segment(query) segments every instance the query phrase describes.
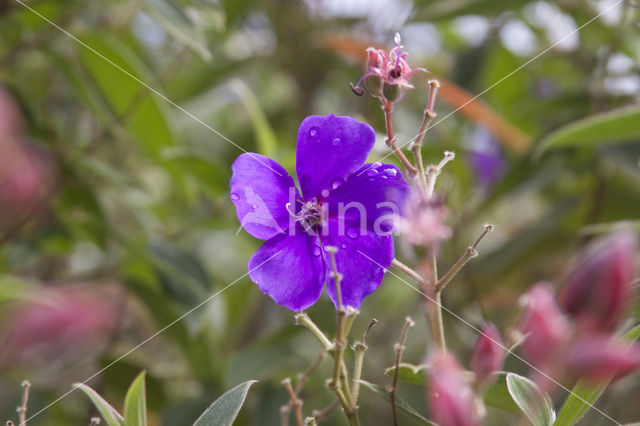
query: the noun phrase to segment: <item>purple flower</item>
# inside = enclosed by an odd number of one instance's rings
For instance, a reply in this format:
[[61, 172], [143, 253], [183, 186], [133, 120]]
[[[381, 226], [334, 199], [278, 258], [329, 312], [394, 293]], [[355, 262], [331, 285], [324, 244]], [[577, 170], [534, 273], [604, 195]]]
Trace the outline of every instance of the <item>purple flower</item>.
[[399, 214], [410, 189], [397, 166], [383, 164], [363, 164], [374, 144], [375, 135], [372, 128], [351, 118], [330, 116], [308, 116], [300, 125], [297, 141], [296, 170], [300, 187], [299, 194], [292, 179], [281, 165], [262, 155], [251, 153], [241, 154], [233, 165], [233, 175], [230, 182], [231, 198], [235, 205], [238, 218], [246, 231], [255, 237], [266, 241], [251, 258], [248, 265], [250, 278], [277, 303], [285, 306], [294, 311], [300, 311], [314, 304], [320, 296], [326, 277], [328, 294], [336, 306], [335, 292], [327, 246], [337, 247], [337, 267], [343, 278], [341, 285], [343, 305], [359, 308], [363, 299], [380, 285], [382, 276], [394, 257], [393, 239], [390, 233], [394, 223], [393, 216]]

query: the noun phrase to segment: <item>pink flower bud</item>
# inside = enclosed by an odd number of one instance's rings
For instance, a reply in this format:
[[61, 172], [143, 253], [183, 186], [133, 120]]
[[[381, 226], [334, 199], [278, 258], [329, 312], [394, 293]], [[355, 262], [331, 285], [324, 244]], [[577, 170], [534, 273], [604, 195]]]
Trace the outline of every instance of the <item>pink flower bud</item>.
[[494, 373], [502, 368], [504, 359], [504, 351], [502, 345], [502, 341], [498, 330], [493, 323], [484, 328], [481, 335], [479, 335], [474, 348], [471, 363], [471, 368], [476, 376], [476, 382], [480, 384], [486, 383]]
[[611, 379], [618, 379], [640, 367], [640, 347], [603, 334], [592, 334], [584, 337], [575, 343], [569, 356], [567, 365], [571, 374], [576, 378], [581, 378], [595, 382], [602, 382]]
[[19, 136], [23, 129], [23, 120], [19, 110], [15, 102], [6, 90], [0, 87], [0, 147], [3, 147], [3, 143], [11, 139], [14, 139]]
[[431, 418], [438, 424], [442, 426], [472, 426], [477, 424], [474, 408], [474, 394], [463, 374], [463, 370], [453, 356], [446, 352], [440, 352], [433, 355], [429, 360], [430, 368], [429, 394], [428, 399]]
[[96, 353], [116, 327], [118, 317], [112, 291], [108, 294], [74, 286], [51, 289], [39, 289], [31, 291], [29, 300], [9, 310], [8, 320], [0, 334], [0, 365], [12, 365], [16, 363], [23, 365], [30, 365], [64, 361], [70, 362], [81, 359], [92, 353]]
[[34, 218], [38, 217], [45, 213], [53, 196], [57, 190], [58, 170], [50, 154], [36, 146], [25, 142], [17, 144], [10, 144], [4, 152], [3, 162], [5, 166], [0, 169], [0, 232], [8, 232], [17, 230]]
[[626, 314], [633, 296], [632, 283], [636, 274], [636, 268], [635, 259], [637, 247], [637, 239], [634, 232], [627, 230], [618, 232], [598, 240], [592, 244], [581, 254], [573, 271], [569, 277], [561, 296], [561, 303], [565, 311], [574, 318], [581, 325], [586, 328], [607, 331], [614, 330]]
[[526, 360], [537, 366], [546, 366], [563, 350], [563, 346], [568, 342], [571, 336], [571, 326], [561, 312], [554, 298], [554, 292], [550, 285], [542, 283], [534, 286], [523, 297], [524, 310], [519, 329], [526, 336], [522, 348]]

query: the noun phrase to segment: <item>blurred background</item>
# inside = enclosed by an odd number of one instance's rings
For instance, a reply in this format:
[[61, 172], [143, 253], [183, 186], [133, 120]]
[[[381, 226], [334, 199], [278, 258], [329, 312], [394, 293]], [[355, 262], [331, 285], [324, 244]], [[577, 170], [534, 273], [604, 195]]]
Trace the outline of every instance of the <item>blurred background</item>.
[[[629, 222], [640, 228], [640, 67], [640, 12], [631, 1], [603, 0], [350, 0], [116, 0], [23, 0], [25, 4], [71, 34], [65, 34], [16, 0], [0, 1], [0, 420], [14, 419], [24, 378], [33, 383], [28, 413], [33, 414], [213, 294], [237, 280], [231, 287], [94, 378], [89, 384], [120, 409], [127, 386], [140, 371], [145, 369], [152, 425], [189, 425], [214, 398], [244, 380], [257, 379], [237, 425], [279, 425], [279, 407], [288, 400], [279, 381], [304, 369], [320, 348], [307, 331], [294, 325], [292, 313], [276, 305], [245, 277], [247, 261], [260, 243], [241, 230], [228, 194], [231, 162], [245, 149], [271, 156], [293, 173], [297, 126], [307, 114], [350, 115], [372, 124], [379, 135], [370, 162], [386, 156], [383, 117], [376, 99], [354, 96], [347, 85], [363, 75], [366, 46], [389, 47], [396, 31], [401, 33], [411, 65], [429, 69], [411, 79], [415, 87], [395, 109], [397, 141], [409, 141], [417, 132], [426, 100], [425, 82], [434, 75], [442, 81], [436, 124], [427, 134], [423, 156], [436, 164], [446, 149], [458, 154], [440, 177], [437, 189], [449, 207], [453, 238], [442, 245], [440, 268], [450, 266], [489, 221], [497, 229], [482, 242], [479, 255], [448, 288], [444, 304], [474, 325], [493, 320], [504, 334], [518, 320], [518, 296], [538, 280], [560, 283], [566, 266], [578, 248], [595, 235]], [[383, 370], [394, 362], [393, 348], [407, 314], [418, 322], [410, 333], [405, 361], [420, 364], [428, 341], [421, 296], [388, 273], [380, 289], [366, 299], [352, 332], [360, 336], [373, 316], [381, 322], [371, 331], [363, 378], [383, 385], [389, 382]], [[75, 391], [37, 416], [28, 425], [88, 424], [94, 410], [85, 396]], [[637, 373], [617, 383], [597, 405], [623, 422], [639, 420]], [[302, 392], [306, 412], [333, 401], [323, 382], [332, 367], [325, 361]], [[467, 363], [476, 332], [445, 312], [449, 343]], [[374, 394], [361, 391], [362, 424], [390, 424], [390, 408]], [[308, 313], [325, 331], [334, 329], [335, 314], [325, 295]], [[398, 393], [425, 413], [424, 389], [404, 383]], [[597, 124], [574, 138], [553, 132], [579, 119], [588, 125]], [[487, 424], [507, 424], [509, 415], [490, 408]], [[399, 241], [397, 256], [410, 265], [414, 255]], [[584, 424], [607, 424], [604, 417], [592, 412]], [[344, 423], [336, 409], [326, 423]], [[598, 128], [597, 114], [614, 110]], [[172, 102], [147, 90], [140, 79]], [[492, 87], [496, 83], [526, 63], [525, 67]], [[516, 361], [510, 368], [526, 372]], [[556, 403], [567, 396], [558, 391]]]

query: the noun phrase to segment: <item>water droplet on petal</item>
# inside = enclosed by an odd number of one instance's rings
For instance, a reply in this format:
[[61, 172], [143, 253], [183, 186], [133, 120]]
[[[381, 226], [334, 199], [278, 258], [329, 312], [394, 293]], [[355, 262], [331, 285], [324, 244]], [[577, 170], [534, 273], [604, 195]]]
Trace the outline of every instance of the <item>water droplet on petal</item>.
[[340, 178], [337, 178], [333, 180], [331, 184], [332, 189], [336, 189], [337, 188], [344, 183], [344, 180]]
[[253, 204], [252, 207], [253, 209], [257, 209], [258, 207], [258, 205], [257, 204]]
[[352, 239], [353, 239], [357, 238], [358, 234], [358, 232], [356, 229], [352, 228], [351, 228], [347, 230], [347, 236]]
[[321, 252], [321, 251], [320, 247], [316, 246], [313, 249], [313, 255], [316, 256], [320, 256]]
[[366, 172], [366, 175], [369, 177], [374, 177], [378, 175], [378, 171], [372, 168]]
[[319, 129], [318, 128], [317, 126], [312, 126], [309, 131], [309, 135], [312, 137], [316, 135], [317, 134]]
[[347, 244], [346, 243], [342, 243], [341, 246], [342, 249], [346, 249], [347, 248]]
[[326, 198], [327, 197], [329, 196], [329, 190], [325, 189], [321, 191], [321, 195]]
[[341, 141], [339, 137], [338, 139], [337, 137], [332, 140], [332, 145], [336, 146], [336, 145], [340, 144]]
[[386, 268], [382, 268], [382, 273], [384, 274], [388, 272], [388, 269]]
[[231, 193], [230, 196], [231, 200], [236, 201], [238, 201], [240, 199], [239, 195], [235, 193]]
[[384, 170], [384, 173], [389, 176], [393, 176], [392, 177], [397, 175], [397, 170], [393, 168], [389, 168]]
[[376, 169], [380, 167], [381, 167], [382, 164], [380, 162], [376, 162], [371, 165], [372, 170], [373, 169]]

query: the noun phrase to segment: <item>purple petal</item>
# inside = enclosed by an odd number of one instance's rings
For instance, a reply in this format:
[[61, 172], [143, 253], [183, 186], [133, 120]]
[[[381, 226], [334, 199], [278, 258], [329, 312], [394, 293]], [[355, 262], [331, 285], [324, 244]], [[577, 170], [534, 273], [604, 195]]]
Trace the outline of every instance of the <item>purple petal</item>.
[[322, 236], [323, 252], [326, 268], [327, 291], [332, 301], [337, 305], [335, 285], [332, 275], [331, 259], [329, 254], [326, 250], [326, 246], [337, 246], [336, 260], [337, 270], [344, 276], [341, 283], [342, 301], [343, 305], [359, 309], [363, 299], [377, 288], [381, 283], [384, 274], [394, 258], [394, 250], [393, 237], [389, 235], [378, 235], [372, 232], [362, 231], [358, 236], [350, 233], [346, 235], [341, 233], [339, 224], [333, 220], [329, 220], [328, 235]]
[[345, 223], [348, 228], [367, 229], [379, 234], [391, 232], [396, 216], [402, 214], [410, 191], [409, 185], [405, 181], [401, 172], [395, 165], [375, 163], [365, 165], [348, 178], [345, 183], [329, 193], [326, 203], [328, 204], [329, 216]]
[[328, 116], [309, 116], [300, 125], [297, 140], [297, 174], [303, 197], [307, 201], [321, 194], [322, 191], [331, 189], [333, 185], [343, 182], [347, 176], [360, 168], [366, 159], [375, 142], [375, 134], [372, 128], [367, 124], [359, 122], [349, 117], [338, 117], [332, 114]]
[[253, 153], [245, 153], [240, 155], [232, 165], [233, 175], [230, 182], [231, 198], [236, 208], [237, 216], [241, 224], [248, 233], [257, 238], [267, 240], [280, 233], [284, 233], [290, 226], [291, 218], [286, 208], [286, 204], [290, 202], [294, 207], [299, 196], [293, 181], [284, 168], [276, 162], [262, 155]]
[[261, 291], [269, 296], [277, 303], [285, 306], [293, 311], [300, 311], [314, 304], [320, 296], [323, 288], [325, 276], [320, 244], [317, 237], [308, 234], [297, 224], [294, 233], [280, 234], [265, 242], [251, 258], [248, 265], [250, 278], [258, 285]]

